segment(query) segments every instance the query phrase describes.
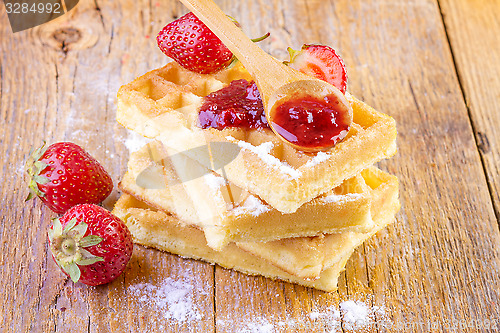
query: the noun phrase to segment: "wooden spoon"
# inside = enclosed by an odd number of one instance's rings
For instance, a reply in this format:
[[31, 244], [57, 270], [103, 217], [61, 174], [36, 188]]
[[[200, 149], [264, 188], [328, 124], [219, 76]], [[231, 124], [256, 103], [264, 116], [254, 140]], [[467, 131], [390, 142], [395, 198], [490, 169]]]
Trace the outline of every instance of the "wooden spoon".
[[[336, 87], [324, 81], [311, 77], [285, 65], [262, 50], [243, 33], [212, 0], [179, 0], [208, 26], [211, 30], [241, 62], [255, 80], [261, 96], [269, 125], [278, 136], [299, 150], [312, 151], [322, 150], [330, 147], [339, 141], [305, 145], [299, 140], [294, 142], [293, 137], [300, 136], [295, 133], [288, 132], [276, 123], [276, 111], [282, 102], [291, 99], [299, 101], [302, 97], [310, 96], [321, 101], [327, 96], [334, 101], [335, 107], [341, 117], [341, 122], [349, 128], [352, 121], [352, 109], [345, 97]], [[347, 134], [347, 130], [341, 134], [340, 140]]]

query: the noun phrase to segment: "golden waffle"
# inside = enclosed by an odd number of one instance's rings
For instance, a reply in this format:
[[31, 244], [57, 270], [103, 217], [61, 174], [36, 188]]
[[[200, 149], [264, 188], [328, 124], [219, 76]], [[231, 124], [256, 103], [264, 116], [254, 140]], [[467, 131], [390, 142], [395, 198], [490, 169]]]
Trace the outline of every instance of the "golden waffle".
[[[231, 184], [190, 158], [180, 154], [169, 156], [160, 143], [154, 141], [131, 155], [128, 165], [128, 169], [119, 186], [125, 192], [157, 209], [170, 212], [183, 221], [202, 229], [205, 234], [208, 245], [218, 251], [230, 242], [268, 241], [285, 238], [301, 236], [313, 236], [325, 233], [336, 233], [349, 231], [360, 232], [368, 232], [374, 227], [370, 212], [371, 202], [370, 190], [360, 175], [345, 181], [342, 185], [303, 205], [295, 213], [283, 214], [265, 203], [257, 197]], [[204, 174], [204, 176], [192, 178]]]
[[[258, 196], [280, 212], [293, 213], [303, 204], [341, 184], [345, 180], [351, 178], [378, 160], [392, 156], [395, 152], [396, 129], [394, 119], [375, 110], [348, 94], [345, 95], [353, 107], [353, 123], [347, 137], [343, 141], [327, 151], [309, 154], [296, 150], [276, 137], [271, 130], [247, 130], [236, 128], [229, 128], [221, 131], [214, 129], [201, 129], [196, 125], [199, 108], [203, 101], [204, 96], [227, 85], [233, 80], [243, 78], [251, 81], [250, 76], [242, 66], [236, 66], [213, 75], [206, 75], [189, 72], [173, 62], [161, 68], [152, 71], [121, 87], [118, 94], [117, 121], [126, 127], [150, 138], [156, 138], [175, 153], [183, 153], [191, 149], [215, 142], [232, 142], [242, 149], [236, 158], [221, 170], [214, 170], [236, 185]], [[213, 159], [224, 159], [227, 157], [214, 154]], [[198, 159], [197, 155], [187, 153], [192, 159]], [[198, 160], [202, 164], [207, 161]], [[212, 164], [204, 165], [210, 168]]]
[[[238, 247], [267, 260], [274, 265], [291, 274], [303, 278], [314, 279], [319, 277], [324, 268], [330, 267], [350, 253], [352, 248], [359, 246], [365, 238], [356, 232], [346, 232], [342, 233], [328, 234], [315, 237], [303, 237], [284, 239], [265, 243], [259, 242], [237, 242]], [[398, 191], [399, 187], [397, 178], [374, 167], [370, 167], [360, 174], [370, 189], [372, 207], [371, 212], [374, 221], [384, 218], [384, 214], [392, 211], [394, 215], [399, 209]], [[386, 225], [376, 224], [364, 236], [369, 237]]]
[[[207, 246], [203, 232], [196, 227], [183, 223], [172, 215], [155, 209], [127, 194], [122, 195], [116, 204], [113, 213], [122, 219], [128, 226], [136, 243], [166, 251], [188, 258], [201, 259], [211, 263], [216, 263], [223, 267], [237, 270], [252, 275], [261, 275], [274, 279], [279, 279], [292, 282], [326, 291], [332, 291], [336, 289], [338, 276], [343, 269], [350, 255], [358, 245], [391, 222], [400, 206], [397, 197], [397, 179], [372, 168], [362, 174], [372, 186], [378, 207], [374, 207], [374, 214], [375, 226], [370, 233], [349, 233], [344, 237], [328, 235], [324, 237], [325, 242], [318, 247], [325, 251], [324, 265], [318, 277], [313, 280], [296, 276], [290, 273], [290, 268], [295, 262], [287, 262], [287, 271], [280, 267], [271, 261], [242, 249], [241, 244], [231, 243], [221, 251], [216, 251]], [[301, 239], [279, 240], [274, 246], [282, 252], [294, 252], [306, 261], [310, 256], [294, 246]]]

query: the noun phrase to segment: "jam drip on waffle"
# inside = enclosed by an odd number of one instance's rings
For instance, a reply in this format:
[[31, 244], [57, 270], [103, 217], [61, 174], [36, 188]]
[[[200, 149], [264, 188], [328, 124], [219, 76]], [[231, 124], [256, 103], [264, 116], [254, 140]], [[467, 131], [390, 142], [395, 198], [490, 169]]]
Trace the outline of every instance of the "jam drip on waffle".
[[249, 82], [243, 79], [233, 81], [226, 87], [205, 96], [204, 102], [199, 111], [199, 125], [204, 129], [211, 127], [221, 130], [227, 127], [254, 128], [268, 128], [268, 125], [259, 91], [254, 81]]

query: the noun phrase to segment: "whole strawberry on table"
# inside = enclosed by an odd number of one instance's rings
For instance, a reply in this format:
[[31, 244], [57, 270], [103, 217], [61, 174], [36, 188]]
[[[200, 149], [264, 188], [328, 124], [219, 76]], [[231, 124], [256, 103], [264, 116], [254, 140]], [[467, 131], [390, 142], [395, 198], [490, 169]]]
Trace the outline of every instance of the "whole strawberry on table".
[[132, 254], [133, 248], [132, 237], [127, 227], [120, 219], [101, 207], [93, 204], [81, 204], [71, 208], [60, 218], [55, 218], [49, 232], [49, 243], [52, 255], [58, 266], [75, 282], [79, 281], [85, 284], [94, 286], [111, 282], [123, 272]]
[[111, 192], [113, 188], [112, 179], [99, 162], [78, 145], [70, 142], [59, 142], [46, 147], [44, 144], [33, 152], [26, 165], [30, 179], [28, 200], [38, 196], [45, 205], [56, 213], [65, 215], [54, 219], [49, 231], [49, 242], [52, 256], [59, 267], [75, 282], [79, 281], [89, 285], [105, 284], [113, 280], [123, 272], [132, 254], [133, 248], [132, 238], [129, 230], [121, 220], [102, 207], [98, 206]]
[[27, 171], [31, 178], [29, 186], [30, 192], [27, 200], [37, 196], [54, 212], [61, 214], [76, 204], [87, 203], [100, 203], [111, 193], [113, 186], [112, 179], [99, 162], [78, 145], [70, 142], [58, 142], [45, 148], [45, 144], [35, 150], [27, 164]]

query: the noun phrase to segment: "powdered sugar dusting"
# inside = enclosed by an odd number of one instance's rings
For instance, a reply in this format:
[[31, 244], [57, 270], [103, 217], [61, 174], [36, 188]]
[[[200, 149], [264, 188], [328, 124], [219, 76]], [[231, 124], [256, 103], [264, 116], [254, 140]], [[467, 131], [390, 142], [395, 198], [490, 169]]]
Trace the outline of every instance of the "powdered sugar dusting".
[[195, 307], [193, 303], [192, 294], [194, 287], [190, 284], [182, 281], [167, 278], [159, 285], [148, 283], [141, 283], [129, 286], [129, 290], [131, 294], [137, 297], [139, 302], [150, 307], [152, 311], [163, 314], [164, 319], [175, 320], [181, 322], [192, 320], [200, 320], [202, 317], [200, 313]]
[[299, 328], [303, 328], [307, 327], [307, 320], [293, 319], [280, 320], [271, 315], [266, 317], [259, 316], [248, 318], [238, 318], [237, 320], [230, 318], [217, 320], [217, 327], [224, 331], [229, 331], [243, 333], [270, 333], [294, 331]]
[[263, 203], [260, 199], [252, 195], [249, 195], [248, 197], [242, 205], [234, 209], [233, 212], [236, 215], [245, 214], [243, 213], [248, 213], [254, 216], [258, 216], [270, 210], [270, 208]]
[[308, 161], [305, 165], [307, 167], [312, 167], [318, 164], [327, 160], [331, 157], [331, 155], [324, 152], [318, 152], [316, 156]]
[[304, 316], [297, 317], [287, 312], [280, 316], [272, 315], [262, 316], [249, 314], [243, 318], [222, 318], [217, 320], [217, 327], [223, 331], [229, 329], [234, 332], [249, 333], [287, 332], [299, 330], [329, 332], [339, 332], [343, 328], [347, 330], [367, 330], [371, 331], [379, 327], [391, 327], [385, 315], [384, 307], [372, 306], [360, 301], [347, 300], [340, 303], [338, 307], [336, 306], [321, 307], [317, 308], [313, 305], [313, 310]]
[[226, 185], [227, 183], [227, 181], [222, 177], [214, 175], [216, 174], [210, 173], [205, 175], [204, 176], [205, 181], [210, 188], [211, 189], [215, 192], [222, 186]]
[[126, 146], [130, 153], [137, 151], [152, 140], [145, 137], [137, 133], [132, 131], [128, 131], [128, 135], [126, 139], [124, 141], [125, 146]]
[[350, 325], [348, 326], [355, 326], [362, 325], [366, 324], [367, 320], [369, 320], [369, 309], [367, 305], [361, 302], [357, 302], [350, 300], [349, 301], [345, 301], [340, 304], [340, 308], [342, 312], [344, 321]]
[[250, 150], [260, 156], [265, 155], [270, 155], [271, 150], [274, 146], [273, 142], [267, 142], [263, 143], [258, 146], [255, 146], [245, 141], [239, 141], [238, 144], [241, 148]]
[[[293, 179], [299, 178], [301, 176], [301, 172], [286, 164], [270, 154], [273, 147], [274, 146], [272, 142], [266, 142], [259, 145], [255, 146], [245, 141], [238, 141], [238, 146], [243, 149], [248, 150], [256, 154], [266, 164], [276, 168], [282, 172], [288, 175]], [[227, 137], [228, 139], [232, 137]]]
[[358, 329], [374, 325], [375, 323], [375, 316], [378, 315], [383, 317], [385, 315], [385, 311], [383, 307], [379, 307], [377, 306], [371, 307], [364, 303], [359, 301], [348, 300], [343, 302], [339, 305], [342, 315], [343, 322], [346, 329]]
[[349, 193], [341, 195], [333, 194], [326, 196], [322, 197], [321, 200], [325, 203], [333, 203], [341, 201], [347, 201], [360, 199], [363, 195], [359, 193]]

